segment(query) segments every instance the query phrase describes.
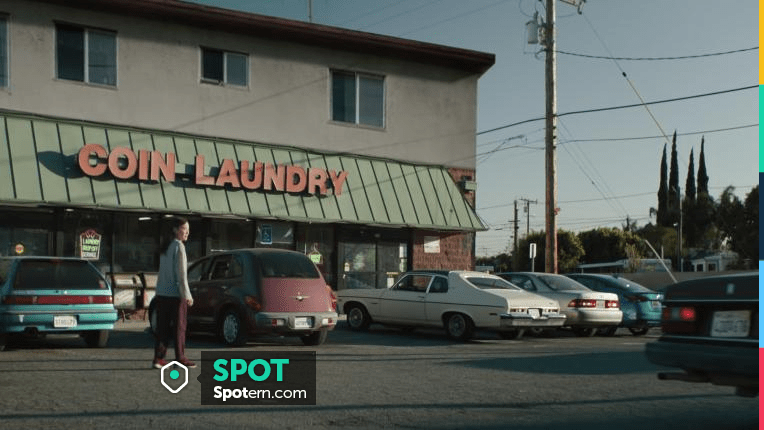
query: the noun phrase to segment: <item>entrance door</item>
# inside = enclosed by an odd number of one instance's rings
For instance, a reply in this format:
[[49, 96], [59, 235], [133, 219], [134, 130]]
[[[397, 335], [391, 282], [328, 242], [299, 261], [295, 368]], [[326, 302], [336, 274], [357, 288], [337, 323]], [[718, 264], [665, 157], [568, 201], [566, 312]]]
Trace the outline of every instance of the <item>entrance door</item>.
[[403, 242], [358, 242], [342, 241], [338, 243], [339, 289], [378, 288], [386, 288], [392, 285], [397, 278], [407, 268], [407, 244]]

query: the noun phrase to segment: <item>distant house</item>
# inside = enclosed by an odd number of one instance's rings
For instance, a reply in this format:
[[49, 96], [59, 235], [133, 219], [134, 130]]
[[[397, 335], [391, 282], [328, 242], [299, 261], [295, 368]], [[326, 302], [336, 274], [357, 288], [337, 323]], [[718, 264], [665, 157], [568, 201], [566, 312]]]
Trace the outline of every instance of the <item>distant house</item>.
[[[580, 264], [576, 267], [576, 271], [582, 273], [621, 273], [634, 271], [638, 273], [645, 272], [665, 272], [667, 267], [671, 267], [672, 263], [670, 259], [663, 259], [663, 265], [660, 259], [640, 259], [636, 260], [623, 259], [611, 262], [598, 263]], [[629, 266], [636, 263], [636, 270]]]
[[728, 266], [738, 261], [739, 257], [737, 253], [730, 251], [713, 251], [715, 252], [701, 250], [690, 255], [688, 259], [691, 264], [691, 271], [698, 272], [707, 272], [724, 271], [728, 269]]

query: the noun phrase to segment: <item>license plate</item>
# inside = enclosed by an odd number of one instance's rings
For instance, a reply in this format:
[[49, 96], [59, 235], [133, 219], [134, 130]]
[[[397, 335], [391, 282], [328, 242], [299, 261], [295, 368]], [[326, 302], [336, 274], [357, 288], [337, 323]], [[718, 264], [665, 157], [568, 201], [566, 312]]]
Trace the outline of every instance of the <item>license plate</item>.
[[53, 324], [54, 328], [69, 328], [77, 326], [77, 319], [73, 316], [54, 316]]
[[312, 318], [310, 317], [296, 317], [295, 319], [294, 326], [296, 329], [305, 328], [311, 328], [312, 326]]
[[661, 307], [661, 302], [658, 300], [653, 300], [652, 302], [651, 300], [651, 305], [652, 309], [660, 309]]
[[750, 329], [750, 311], [717, 311], [713, 313], [711, 332], [711, 337], [747, 337]]
[[540, 313], [539, 309], [528, 309], [528, 314], [534, 319], [535, 319], [539, 318], [540, 314]]

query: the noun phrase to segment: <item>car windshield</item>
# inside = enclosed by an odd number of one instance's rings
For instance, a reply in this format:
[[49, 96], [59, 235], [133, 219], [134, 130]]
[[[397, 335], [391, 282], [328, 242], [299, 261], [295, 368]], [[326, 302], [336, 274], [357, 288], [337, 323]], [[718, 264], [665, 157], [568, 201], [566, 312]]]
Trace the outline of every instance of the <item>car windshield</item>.
[[546, 285], [551, 289], [557, 291], [591, 291], [590, 289], [579, 283], [569, 278], [564, 276], [542, 275], [537, 275], [538, 279]]
[[261, 266], [262, 276], [266, 278], [303, 278], [316, 279], [320, 277], [319, 273], [313, 262], [306, 256], [301, 254], [283, 253], [269, 253], [262, 254], [258, 257]]
[[497, 277], [474, 276], [470, 276], [465, 278], [471, 284], [480, 289], [498, 289], [517, 290], [521, 290], [520, 288], [512, 284], [501, 278]]
[[17, 290], [26, 289], [34, 290], [43, 289], [104, 289], [108, 287], [96, 269], [85, 261], [53, 259], [47, 260], [40, 260], [33, 259], [20, 261], [16, 274], [13, 288]]

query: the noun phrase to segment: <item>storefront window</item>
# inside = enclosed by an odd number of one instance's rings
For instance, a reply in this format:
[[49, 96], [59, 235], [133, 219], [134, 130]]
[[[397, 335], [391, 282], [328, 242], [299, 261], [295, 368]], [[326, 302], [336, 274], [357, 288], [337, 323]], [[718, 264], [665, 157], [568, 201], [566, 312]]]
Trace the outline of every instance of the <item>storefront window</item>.
[[338, 289], [369, 288], [386, 288], [392, 285], [399, 276], [408, 269], [408, 230], [361, 229], [347, 227], [338, 230]]
[[47, 227], [55, 225], [53, 213], [40, 213], [9, 211], [0, 213], [3, 222], [0, 226], [0, 256], [31, 255], [50, 255], [54, 252], [49, 241], [50, 235]]
[[114, 272], [154, 272], [158, 270], [156, 257], [159, 244], [159, 217], [155, 215], [131, 214], [115, 215], [115, 260]]
[[272, 221], [266, 221], [257, 223], [256, 238], [256, 247], [269, 247], [293, 250], [295, 242], [294, 231], [294, 227], [292, 223]]
[[333, 227], [326, 226], [300, 225], [298, 228], [297, 250], [306, 254], [317, 266], [322, 273], [325, 280], [333, 289], [337, 288], [336, 280], [334, 274], [335, 273], [333, 265], [334, 257], [334, 231]]
[[244, 248], [251, 248], [253, 241], [253, 223], [248, 221], [210, 220], [207, 241], [208, 246], [207, 253]]

